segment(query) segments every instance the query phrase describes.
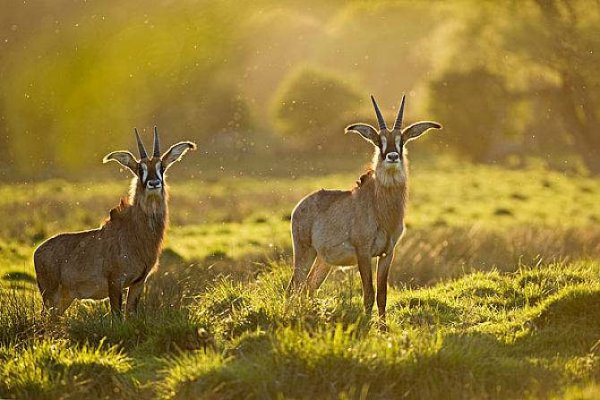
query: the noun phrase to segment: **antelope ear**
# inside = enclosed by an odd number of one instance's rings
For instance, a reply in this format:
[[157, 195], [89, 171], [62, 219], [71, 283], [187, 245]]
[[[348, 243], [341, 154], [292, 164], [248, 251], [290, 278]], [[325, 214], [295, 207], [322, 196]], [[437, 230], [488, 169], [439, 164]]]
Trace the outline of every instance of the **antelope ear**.
[[110, 153], [103, 158], [103, 163], [106, 163], [110, 161], [116, 161], [123, 166], [128, 168], [137, 176], [138, 163], [133, 155], [128, 151], [116, 151]]
[[376, 129], [371, 125], [362, 123], [350, 125], [345, 129], [345, 133], [351, 132], [351, 131], [359, 133], [362, 137], [372, 143], [373, 145], [378, 146], [380, 145], [380, 138], [378, 133]]
[[170, 147], [161, 157], [161, 161], [165, 170], [169, 168], [173, 163], [180, 160], [187, 151], [191, 149], [194, 150], [196, 149], [196, 144], [192, 142], [187, 141], [176, 144]]
[[433, 128], [436, 129], [440, 129], [443, 127], [439, 123], [427, 121], [422, 122], [418, 122], [411, 125], [403, 130], [401, 134], [404, 143], [405, 143], [418, 137], [428, 130]]

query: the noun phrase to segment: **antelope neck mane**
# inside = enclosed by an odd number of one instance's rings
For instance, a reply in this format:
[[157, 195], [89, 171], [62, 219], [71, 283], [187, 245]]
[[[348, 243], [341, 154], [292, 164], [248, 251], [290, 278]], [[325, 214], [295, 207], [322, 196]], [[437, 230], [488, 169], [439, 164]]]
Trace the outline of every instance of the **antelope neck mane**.
[[109, 218], [105, 222], [103, 226], [110, 224], [123, 224], [127, 225], [129, 229], [137, 227], [154, 232], [158, 235], [159, 242], [161, 240], [168, 222], [167, 191], [164, 185], [162, 196], [149, 196], [144, 193], [138, 182], [138, 178], [133, 178], [131, 189], [129, 196], [122, 197], [119, 204], [110, 210]]
[[404, 216], [407, 197], [407, 187], [405, 165], [407, 159], [404, 159], [401, 167], [394, 171], [385, 170], [385, 167], [376, 161], [362, 174], [352, 192], [363, 191], [367, 194], [368, 201], [375, 205], [375, 212], [378, 225], [387, 231], [390, 235], [394, 235], [402, 224]]
[[364, 186], [373, 175], [375, 172], [372, 167], [369, 167], [359, 178], [356, 182], [356, 185], [354, 189], [358, 189]]
[[150, 217], [161, 218], [162, 214], [166, 219], [167, 211], [167, 206], [168, 194], [166, 186], [163, 184], [161, 196], [149, 195], [145, 192], [137, 177], [134, 177], [131, 183], [129, 198], [131, 200], [132, 206], [136, 207], [141, 211]]
[[377, 191], [384, 189], [406, 191], [407, 183], [407, 169], [408, 161], [404, 155], [401, 161], [400, 168], [393, 170], [387, 170], [384, 165], [384, 163], [379, 160], [379, 151], [376, 151], [371, 164], [356, 182], [356, 186], [353, 190], [359, 189], [365, 186], [372, 181]]

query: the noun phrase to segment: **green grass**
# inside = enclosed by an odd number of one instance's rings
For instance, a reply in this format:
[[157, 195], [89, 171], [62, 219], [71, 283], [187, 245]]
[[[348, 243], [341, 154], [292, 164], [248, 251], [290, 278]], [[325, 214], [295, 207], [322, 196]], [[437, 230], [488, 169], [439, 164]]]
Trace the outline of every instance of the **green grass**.
[[[138, 318], [112, 324], [105, 305], [82, 304], [69, 311], [64, 320], [53, 325], [47, 321], [38, 322], [38, 331], [33, 333], [26, 323], [9, 329], [16, 338], [1, 347], [0, 356], [7, 361], [1, 369], [0, 396], [51, 397], [63, 389], [74, 395], [85, 390], [100, 398], [115, 389], [124, 397], [140, 393], [165, 398], [238, 398], [243, 395], [258, 398], [285, 396], [294, 398], [357, 397], [367, 392], [369, 398], [405, 397], [410, 398], [502, 398], [543, 397], [585, 389], [600, 380], [600, 264], [593, 261], [525, 268], [512, 273], [474, 273], [455, 280], [420, 289], [393, 288], [389, 302], [389, 333], [379, 333], [373, 320], [366, 319], [362, 312], [359, 283], [355, 273], [334, 275], [314, 298], [300, 297], [285, 299], [284, 286], [289, 274], [289, 266], [273, 264], [254, 281], [246, 284], [222, 280], [203, 293], [165, 312], [165, 306], [147, 306]], [[31, 299], [23, 295], [14, 306], [3, 307], [3, 317], [28, 306]], [[107, 383], [87, 381], [88, 374], [114, 377]], [[32, 322], [36, 310], [20, 318]], [[201, 327], [207, 332], [205, 337], [193, 334]]]
[[43, 340], [33, 342], [23, 348], [4, 349], [0, 355], [2, 362], [0, 369], [0, 394], [11, 397], [44, 399], [67, 398], [110, 398], [114, 396], [133, 398], [137, 388], [137, 383], [128, 372], [132, 370], [132, 360], [114, 347], [106, 347], [101, 344], [95, 347], [84, 346], [75, 346], [63, 340]]
[[106, 302], [76, 302], [58, 322], [40, 317], [41, 306], [30, 257], [35, 244], [55, 232], [96, 226], [127, 187], [126, 181], [89, 185], [52, 181], [0, 187], [0, 214], [11, 215], [0, 228], [0, 398], [197, 398], [459, 398], [597, 398], [600, 384], [600, 230], [598, 226], [600, 181], [536, 169], [520, 171], [441, 163], [434, 168], [414, 166], [407, 232], [397, 250], [388, 301], [389, 333], [381, 333], [362, 310], [361, 287], [356, 270], [335, 270], [315, 297], [298, 296], [286, 299], [284, 288], [291, 275], [289, 217], [293, 204], [309, 191], [323, 187], [350, 187], [357, 174], [340, 174], [315, 178], [245, 178], [199, 182], [175, 182], [172, 189], [172, 223], [160, 270], [150, 278], [138, 317], [112, 322]]

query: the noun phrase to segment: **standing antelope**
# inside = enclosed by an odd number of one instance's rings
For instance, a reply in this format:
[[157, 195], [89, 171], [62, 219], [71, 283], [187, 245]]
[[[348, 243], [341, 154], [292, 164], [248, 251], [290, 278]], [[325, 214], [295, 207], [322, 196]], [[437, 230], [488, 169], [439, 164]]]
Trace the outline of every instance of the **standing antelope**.
[[39, 289], [43, 298], [44, 308], [59, 314], [64, 313], [74, 299], [101, 299], [109, 297], [112, 314], [120, 317], [122, 305], [122, 290], [128, 288], [126, 311], [128, 315], [135, 312], [146, 278], [157, 263], [168, 221], [168, 194], [164, 175], [167, 169], [190, 149], [195, 149], [196, 145], [191, 142], [181, 142], [174, 145], [161, 156], [158, 132], [154, 127], [154, 146], [152, 158], [148, 157], [136, 128], [135, 133], [140, 155], [139, 161], [128, 151], [115, 151], [104, 157], [103, 162], [115, 161], [130, 169], [134, 175], [129, 198], [123, 198], [118, 206], [110, 210], [110, 216], [100, 228], [80, 232], [59, 234], [42, 243], [34, 252], [34, 262]]
[[404, 148], [405, 144], [432, 128], [440, 129], [441, 125], [434, 122], [419, 122], [401, 130], [405, 99], [404, 95], [392, 131], [387, 129], [385, 121], [373, 96], [371, 97], [379, 125], [379, 132], [372, 125], [360, 123], [347, 126], [346, 132], [355, 131], [376, 147], [371, 168], [363, 175], [352, 190], [320, 190], [309, 195], [300, 201], [292, 213], [291, 224], [294, 258], [294, 271], [288, 289], [297, 289], [306, 281], [310, 291], [316, 290], [326, 278], [332, 266], [358, 265], [362, 283], [364, 305], [367, 315], [371, 312], [374, 302], [374, 292], [372, 279], [371, 258], [378, 257], [377, 268], [377, 302], [380, 320], [385, 325], [388, 274], [394, 255], [394, 248], [404, 230], [404, 217], [407, 198], [407, 160]]

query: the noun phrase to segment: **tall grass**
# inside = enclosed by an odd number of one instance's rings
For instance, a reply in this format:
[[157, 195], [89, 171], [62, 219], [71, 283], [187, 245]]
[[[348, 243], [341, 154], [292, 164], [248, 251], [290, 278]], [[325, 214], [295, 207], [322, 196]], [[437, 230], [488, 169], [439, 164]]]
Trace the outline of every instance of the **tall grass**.
[[7, 288], [0, 287], [0, 303], [1, 307], [0, 318], [0, 346], [6, 346], [17, 345], [31, 340], [37, 336], [42, 334], [44, 330], [44, 324], [40, 314], [41, 310], [41, 300], [37, 294], [33, 291], [20, 289], [16, 286], [12, 286]]

